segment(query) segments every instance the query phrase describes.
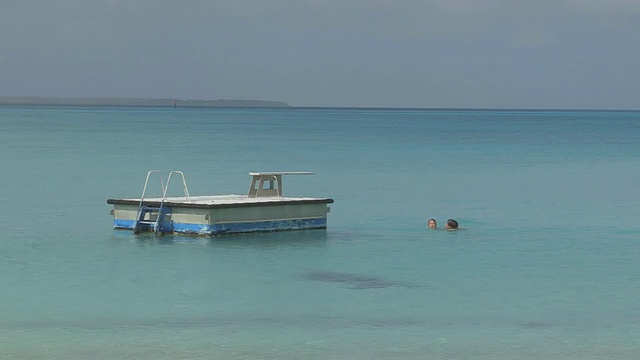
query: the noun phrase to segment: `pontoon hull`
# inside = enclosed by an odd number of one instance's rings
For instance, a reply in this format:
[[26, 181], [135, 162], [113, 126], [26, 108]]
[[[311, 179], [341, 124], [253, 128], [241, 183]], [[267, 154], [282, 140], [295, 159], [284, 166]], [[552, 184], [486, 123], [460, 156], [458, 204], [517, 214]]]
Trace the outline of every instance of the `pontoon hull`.
[[[327, 227], [328, 204], [332, 203], [333, 199], [295, 198], [283, 198], [271, 199], [266, 199], [238, 202], [229, 202], [216, 204], [214, 200], [210, 204], [194, 203], [168, 202], [163, 205], [167, 214], [158, 223], [161, 233], [168, 233], [209, 236], [244, 233], [316, 229], [323, 229]], [[139, 200], [133, 199], [109, 199], [108, 203], [113, 204], [114, 228], [133, 230], [135, 225], [139, 207]], [[149, 224], [141, 227], [140, 231], [153, 231], [153, 227]], [[153, 221], [157, 220], [153, 214], [147, 214], [146, 220]], [[156, 206], [160, 204], [145, 200], [145, 205]]]

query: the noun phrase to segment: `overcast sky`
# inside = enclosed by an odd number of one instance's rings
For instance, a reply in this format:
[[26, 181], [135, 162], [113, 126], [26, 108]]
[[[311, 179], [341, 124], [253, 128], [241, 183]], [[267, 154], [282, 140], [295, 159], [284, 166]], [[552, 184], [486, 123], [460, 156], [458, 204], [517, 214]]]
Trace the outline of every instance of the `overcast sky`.
[[640, 0], [313, 0], [0, 0], [0, 96], [117, 97], [195, 99], [247, 99], [283, 101], [295, 106], [559, 108], [640, 109]]

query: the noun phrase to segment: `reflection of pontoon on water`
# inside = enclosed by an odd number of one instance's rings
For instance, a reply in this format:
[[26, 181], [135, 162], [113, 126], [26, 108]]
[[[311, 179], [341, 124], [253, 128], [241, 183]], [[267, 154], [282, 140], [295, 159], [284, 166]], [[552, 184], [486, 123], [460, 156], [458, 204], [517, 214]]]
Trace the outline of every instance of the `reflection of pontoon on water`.
[[[159, 234], [177, 233], [212, 236], [227, 234], [272, 231], [318, 229], [326, 228], [329, 209], [328, 204], [334, 203], [332, 199], [326, 198], [296, 197], [284, 197], [282, 187], [282, 175], [308, 175], [312, 172], [264, 172], [250, 173], [252, 181], [247, 195], [228, 195], [190, 196], [184, 175], [181, 171], [171, 171], [168, 176], [166, 185], [157, 170], [151, 170], [147, 174], [141, 197], [129, 199], [108, 199], [106, 202], [115, 206], [111, 212], [114, 217], [114, 228], [132, 230], [136, 233], [150, 231]], [[153, 198], [145, 196], [150, 177], [155, 173], [159, 175], [162, 188], [162, 197]], [[183, 197], [167, 197], [167, 193], [172, 177], [181, 178], [184, 193]]]

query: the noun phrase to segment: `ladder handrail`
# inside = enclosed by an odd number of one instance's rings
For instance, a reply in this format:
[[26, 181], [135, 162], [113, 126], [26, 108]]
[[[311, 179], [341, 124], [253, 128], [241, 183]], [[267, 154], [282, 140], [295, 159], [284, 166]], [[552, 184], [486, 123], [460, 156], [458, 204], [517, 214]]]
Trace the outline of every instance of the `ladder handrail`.
[[165, 187], [162, 175], [159, 170], [149, 170], [146, 176], [146, 177], [138, 208], [134, 224], [134, 233], [137, 229], [139, 223], [142, 210], [143, 206], [144, 199], [149, 180], [152, 173], [158, 173], [160, 177], [160, 179], [161, 191], [165, 192]]
[[144, 197], [146, 192], [146, 190], [150, 176], [153, 173], [159, 173], [160, 175], [161, 191], [165, 192], [164, 191], [164, 189], [165, 187], [162, 175], [161, 175], [159, 170], [151, 170], [149, 171], [148, 171], [143, 189], [143, 191], [141, 197], [141, 201]]
[[157, 215], [154, 223], [153, 224], [153, 230], [156, 235], [161, 232], [160, 223], [163, 216], [163, 210], [164, 206], [167, 201], [167, 194], [172, 176], [177, 173], [182, 179], [182, 184], [185, 198], [187, 202], [191, 202], [185, 176], [182, 171], [174, 170], [169, 172], [166, 184], [164, 182], [162, 175], [159, 170], [152, 170], [148, 171], [140, 200], [133, 228], [134, 232], [138, 232], [138, 228], [144, 210], [144, 200], [149, 180], [152, 173], [160, 173], [160, 181], [162, 194], [162, 198], [157, 209]]
[[171, 178], [173, 174], [178, 174], [181, 176], [182, 180], [184, 195], [187, 202], [191, 202], [190, 197], [187, 186], [185, 177], [182, 171], [174, 170], [169, 172], [167, 183], [165, 187], [164, 186], [163, 197], [162, 202], [166, 201], [166, 196], [169, 186]]
[[157, 214], [153, 229], [156, 236], [161, 232], [160, 227], [160, 222], [163, 216], [164, 216], [163, 211], [164, 204], [166, 203], [167, 197], [167, 193], [172, 175], [178, 173], [182, 178], [183, 188], [186, 200], [190, 203], [190, 198], [187, 187], [185, 177], [182, 171], [173, 170], [169, 172], [166, 185], [164, 186], [163, 195], [162, 199], [158, 208], [158, 214]]

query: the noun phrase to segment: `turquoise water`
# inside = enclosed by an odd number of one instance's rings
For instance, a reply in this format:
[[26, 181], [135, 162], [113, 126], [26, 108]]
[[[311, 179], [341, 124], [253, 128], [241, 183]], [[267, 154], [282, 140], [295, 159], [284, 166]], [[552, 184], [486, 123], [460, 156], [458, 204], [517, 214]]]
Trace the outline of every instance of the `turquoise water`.
[[[26, 108], [0, 106], [0, 285], [0, 359], [472, 359], [635, 359], [640, 349], [640, 266], [640, 112], [554, 111], [299, 109]], [[328, 230], [208, 238], [136, 236], [127, 231], [113, 231], [106, 198], [139, 196], [147, 169], [184, 170], [191, 195], [246, 193], [252, 171], [315, 171], [317, 175], [284, 179], [287, 195], [333, 197]], [[454, 232], [425, 230], [428, 217], [435, 217], [442, 226], [447, 218], [456, 218], [465, 230]]]

